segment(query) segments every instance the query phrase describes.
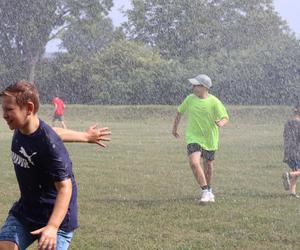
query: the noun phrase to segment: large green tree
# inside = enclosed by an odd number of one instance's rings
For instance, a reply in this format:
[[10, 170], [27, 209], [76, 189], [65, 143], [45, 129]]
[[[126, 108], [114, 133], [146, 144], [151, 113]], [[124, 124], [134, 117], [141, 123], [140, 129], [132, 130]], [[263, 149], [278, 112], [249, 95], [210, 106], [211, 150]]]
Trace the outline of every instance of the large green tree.
[[[44, 66], [46, 74], [43, 74], [41, 93], [44, 101], [50, 101], [53, 95], [57, 95], [61, 96], [69, 103], [111, 104], [171, 104], [178, 103], [187, 92], [187, 87], [190, 85], [184, 83], [183, 79], [189, 75], [181, 64], [174, 60], [164, 60], [157, 51], [153, 50], [150, 46], [132, 41], [119, 40], [114, 42], [104, 49], [99, 53], [95, 53], [88, 58], [68, 53], [61, 54], [53, 59], [48, 59], [44, 61]], [[52, 82], [52, 86], [48, 85]]]
[[98, 101], [106, 103], [119, 104], [167, 104], [176, 103], [181, 99], [181, 94], [186, 89], [186, 85], [182, 84], [182, 77], [186, 72], [176, 60], [166, 60], [161, 57], [158, 51], [154, 50], [149, 46], [142, 43], [138, 43], [131, 41], [120, 41], [114, 43], [102, 53], [96, 55], [92, 60], [91, 65], [94, 85], [96, 90], [98, 90]]
[[[178, 103], [190, 91], [185, 79], [200, 73], [207, 73], [213, 80], [214, 87], [210, 91], [227, 103], [244, 104], [268, 104], [291, 103], [296, 99], [299, 92], [300, 52], [300, 43], [276, 13], [270, 0], [189, 0], [185, 1], [135, 0], [133, 10], [128, 11], [127, 34], [133, 41], [122, 40], [122, 32], [112, 32], [111, 22], [98, 15], [82, 19], [80, 15], [69, 19], [70, 25], [62, 37], [64, 45], [69, 51], [54, 58], [45, 60], [46, 65], [41, 75], [45, 76], [38, 81], [42, 83], [42, 94], [49, 99], [56, 93], [64, 97], [68, 102], [81, 103], [134, 104], [171, 104]], [[0, 64], [4, 72], [8, 70]]]
[[0, 29], [0, 62], [6, 67], [6, 76], [7, 80], [24, 77], [34, 82], [36, 65], [44, 53], [46, 44], [52, 39], [57, 38], [66, 29], [71, 26], [74, 20], [81, 20], [93, 17], [106, 16], [112, 5], [112, 0], [38, 0], [0, 0], [0, 18], [1, 22]]
[[85, 58], [91, 56], [95, 53], [99, 53], [110, 44], [111, 44], [115, 37], [118, 33], [118, 31], [115, 31], [111, 18], [102, 15], [93, 16], [82, 18], [72, 18], [72, 23], [61, 36], [62, 42], [63, 47], [71, 54], [77, 55]]
[[179, 0], [132, 0], [132, 4], [133, 8], [127, 11], [128, 21], [124, 26], [129, 38], [142, 41], [154, 47], [158, 47], [161, 54], [169, 58], [179, 57], [182, 60], [192, 57], [207, 57], [215, 54], [221, 49], [229, 49], [246, 48], [256, 43], [265, 41], [288, 31], [288, 27], [286, 25], [275, 12], [272, 0], [187, 0], [183, 1]]
[[249, 103], [253, 104], [288, 103], [295, 99], [299, 89], [299, 62], [300, 44], [285, 22], [278, 15], [274, 8], [272, 0], [189, 0], [185, 1], [173, 0], [168, 1], [160, 0], [132, 0], [133, 9], [127, 11], [128, 21], [124, 26], [129, 38], [144, 42], [159, 50], [161, 55], [165, 58], [175, 58], [180, 60], [185, 68], [193, 75], [201, 73], [207, 73], [212, 77], [215, 85], [212, 91], [220, 96], [225, 101], [231, 103]]

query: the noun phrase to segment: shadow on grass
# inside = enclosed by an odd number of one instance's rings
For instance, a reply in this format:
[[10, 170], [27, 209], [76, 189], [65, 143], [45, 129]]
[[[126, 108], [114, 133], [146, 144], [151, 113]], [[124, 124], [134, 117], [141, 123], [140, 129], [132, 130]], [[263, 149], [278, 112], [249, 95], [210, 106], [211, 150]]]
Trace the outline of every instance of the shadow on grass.
[[196, 203], [197, 197], [193, 196], [189, 196], [191, 197], [174, 198], [158, 199], [125, 199], [120, 198], [104, 199], [94, 199], [90, 200], [93, 202], [112, 203], [118, 203], [134, 205], [143, 205], [147, 206], [156, 205], [161, 205], [173, 203], [175, 204], [190, 203]]
[[[197, 204], [198, 196], [187, 196], [185, 197], [176, 198], [154, 199], [145, 199], [123, 198], [110, 198], [104, 199], [106, 198], [93, 199], [90, 201], [98, 203], [114, 203], [131, 205], [148, 206], [161, 205], [173, 203], [174, 204]], [[289, 199], [287, 193], [281, 193], [259, 192], [252, 192], [246, 191], [244, 192], [239, 190], [239, 191], [224, 192], [220, 192], [216, 193], [217, 200], [216, 203], [226, 203], [226, 201], [237, 200], [253, 200], [253, 199], [262, 201], [266, 200], [283, 199]]]
[[287, 193], [277, 193], [267, 192], [257, 191], [249, 192], [249, 190], [244, 191], [238, 190], [239, 191], [223, 192], [218, 193], [219, 196], [223, 196], [226, 195], [227, 197], [234, 198], [248, 198], [267, 199], [276, 199], [280, 198], [281, 199], [286, 198], [288, 197]]

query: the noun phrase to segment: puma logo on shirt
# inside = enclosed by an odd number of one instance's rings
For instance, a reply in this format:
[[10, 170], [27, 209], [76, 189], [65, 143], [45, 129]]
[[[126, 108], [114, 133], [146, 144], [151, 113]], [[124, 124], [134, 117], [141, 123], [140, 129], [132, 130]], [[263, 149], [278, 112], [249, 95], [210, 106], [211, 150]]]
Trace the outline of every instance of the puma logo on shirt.
[[31, 155], [27, 154], [27, 153], [23, 147], [21, 147], [19, 151], [23, 156], [23, 157], [13, 152], [12, 153], [12, 159], [13, 163], [18, 165], [23, 168], [30, 168], [29, 163], [33, 166], [34, 166], [34, 164], [32, 160], [32, 157], [38, 153], [36, 152], [32, 153]]
[[30, 155], [28, 155], [23, 147], [21, 147], [19, 151], [22, 155], [23, 153], [23, 155], [28, 161], [30, 163], [34, 166], [34, 164], [31, 159], [32, 157], [33, 156], [37, 154], [37, 152], [35, 152]]

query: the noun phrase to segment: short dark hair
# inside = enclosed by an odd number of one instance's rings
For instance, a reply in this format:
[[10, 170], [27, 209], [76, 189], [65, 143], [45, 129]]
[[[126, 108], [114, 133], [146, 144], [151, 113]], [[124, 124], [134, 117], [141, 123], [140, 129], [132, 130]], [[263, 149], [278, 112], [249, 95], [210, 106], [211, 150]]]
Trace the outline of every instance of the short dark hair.
[[18, 106], [23, 107], [30, 101], [34, 104], [34, 113], [37, 113], [39, 108], [39, 94], [37, 89], [35, 85], [25, 80], [20, 80], [10, 85], [4, 90], [0, 92], [0, 96], [13, 96], [16, 98], [16, 102]]

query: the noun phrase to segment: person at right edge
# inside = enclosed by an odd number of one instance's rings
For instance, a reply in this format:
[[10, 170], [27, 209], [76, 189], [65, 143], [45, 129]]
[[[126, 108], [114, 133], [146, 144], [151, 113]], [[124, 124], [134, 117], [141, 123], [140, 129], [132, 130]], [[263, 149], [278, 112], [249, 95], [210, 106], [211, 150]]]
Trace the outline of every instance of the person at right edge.
[[[215, 152], [217, 151], [219, 142], [219, 127], [223, 127], [229, 120], [229, 117], [225, 108], [221, 101], [216, 97], [208, 92], [212, 85], [212, 81], [207, 75], [201, 74], [194, 78], [188, 79], [189, 83], [192, 85], [193, 93], [187, 96], [177, 109], [177, 113], [174, 121], [172, 133], [176, 139], [179, 137], [177, 130], [182, 114], [187, 111], [188, 115], [188, 123], [186, 131], [187, 152], [189, 163], [196, 180], [200, 187], [200, 196], [199, 203], [201, 204], [215, 201], [215, 197], [212, 191], [212, 187], [213, 165], [215, 157]], [[201, 163], [201, 159], [203, 159], [203, 169]]]
[[293, 115], [285, 124], [284, 127], [283, 137], [284, 141], [284, 157], [283, 161], [288, 165], [289, 171], [283, 173], [282, 177], [284, 189], [288, 192], [290, 197], [299, 198], [299, 196], [296, 192], [296, 184], [298, 176], [300, 176], [300, 103], [295, 105]]

